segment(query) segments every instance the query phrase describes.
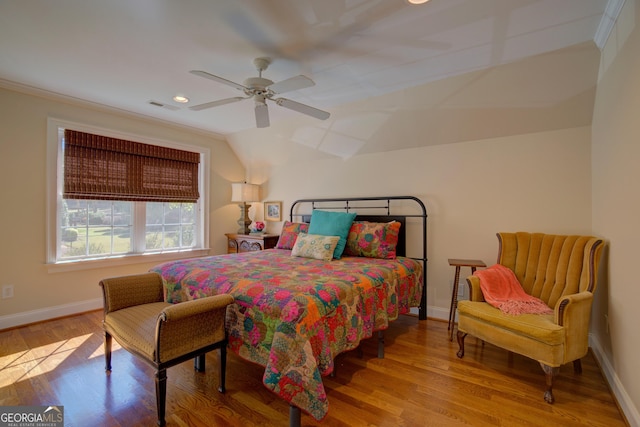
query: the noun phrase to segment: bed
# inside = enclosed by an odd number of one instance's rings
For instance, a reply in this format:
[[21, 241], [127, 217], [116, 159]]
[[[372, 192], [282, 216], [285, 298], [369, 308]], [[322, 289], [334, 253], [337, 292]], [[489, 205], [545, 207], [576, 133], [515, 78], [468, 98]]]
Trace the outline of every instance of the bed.
[[[426, 318], [426, 211], [422, 202], [411, 195], [378, 198], [306, 199], [294, 202], [277, 247], [263, 251], [205, 257], [164, 263], [151, 269], [164, 277], [166, 301], [175, 303], [220, 293], [230, 293], [236, 301], [227, 310], [227, 327], [230, 350], [245, 359], [265, 367], [263, 382], [265, 386], [290, 404], [291, 425], [299, 425], [300, 409], [320, 421], [328, 413], [328, 399], [321, 378], [334, 372], [334, 359], [338, 354], [357, 348], [360, 342], [388, 328], [390, 322], [417, 307], [420, 321]], [[293, 239], [296, 243], [313, 235], [314, 215], [327, 214], [332, 211], [356, 214], [353, 224], [368, 227], [400, 227], [394, 254], [385, 253], [382, 258], [360, 253], [351, 239], [357, 239], [352, 226], [345, 252], [339, 259], [318, 259], [301, 256], [295, 247], [290, 248], [286, 239]], [[407, 256], [407, 228], [411, 228], [410, 236], [419, 236], [414, 256]], [[310, 232], [292, 236], [284, 233], [292, 228]], [[401, 210], [402, 214], [393, 213], [394, 209]]]

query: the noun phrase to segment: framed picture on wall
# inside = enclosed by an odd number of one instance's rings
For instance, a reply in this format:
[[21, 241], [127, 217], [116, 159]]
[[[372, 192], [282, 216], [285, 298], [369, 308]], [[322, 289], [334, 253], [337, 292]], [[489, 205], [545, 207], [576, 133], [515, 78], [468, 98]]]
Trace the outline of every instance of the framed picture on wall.
[[264, 204], [265, 213], [264, 214], [265, 220], [270, 221], [281, 221], [281, 216], [282, 202], [276, 201], [277, 202], [272, 201], [266, 202]]

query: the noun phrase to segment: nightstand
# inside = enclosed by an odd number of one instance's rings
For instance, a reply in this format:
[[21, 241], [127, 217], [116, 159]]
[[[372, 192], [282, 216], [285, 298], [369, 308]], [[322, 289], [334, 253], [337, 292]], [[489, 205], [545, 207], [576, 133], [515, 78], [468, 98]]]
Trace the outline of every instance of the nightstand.
[[226, 234], [228, 241], [228, 253], [239, 253], [253, 251], [258, 251], [266, 249], [276, 248], [275, 247], [280, 236], [276, 234], [246, 234], [228, 233]]

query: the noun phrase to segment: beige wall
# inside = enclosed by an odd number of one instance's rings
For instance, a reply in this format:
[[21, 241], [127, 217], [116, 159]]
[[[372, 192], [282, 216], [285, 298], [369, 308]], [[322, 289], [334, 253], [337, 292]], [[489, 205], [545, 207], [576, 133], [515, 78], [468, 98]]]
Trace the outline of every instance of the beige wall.
[[[479, 258], [491, 265], [495, 260], [497, 245], [495, 233], [501, 230], [537, 230], [545, 232], [566, 232], [589, 233], [591, 223], [590, 128], [582, 127], [572, 129], [356, 156], [348, 159], [326, 158], [306, 162], [300, 159], [279, 165], [263, 181], [263, 200], [282, 200], [285, 213], [294, 199], [307, 197], [384, 195], [412, 195], [422, 198], [428, 210], [429, 302], [430, 315], [447, 318], [453, 272], [446, 260], [451, 257]], [[0, 317], [68, 305], [72, 306], [99, 298], [97, 282], [102, 277], [146, 270], [152, 264], [141, 264], [105, 269], [58, 273], [50, 273], [45, 264], [46, 210], [46, 123], [49, 116], [160, 138], [210, 146], [212, 150], [210, 241], [214, 253], [225, 252], [224, 233], [235, 227], [237, 208], [229, 203], [228, 182], [244, 179], [244, 170], [226, 144], [203, 135], [178, 128], [10, 91], [3, 89], [0, 107], [3, 134], [0, 172], [3, 182], [3, 198], [19, 209], [0, 209], [5, 239], [11, 245], [3, 245], [0, 254], [4, 276], [0, 284], [15, 284], [15, 298], [0, 301]], [[22, 170], [30, 170], [25, 182], [18, 185], [10, 184]], [[262, 215], [257, 204], [253, 218]], [[279, 224], [271, 223], [271, 231], [278, 231]]]
[[496, 232], [527, 230], [555, 233], [591, 233], [590, 127], [572, 129], [381, 153], [356, 156], [347, 160], [331, 159], [308, 161], [297, 160], [278, 168], [263, 185], [264, 199], [283, 200], [283, 209], [286, 213], [295, 199], [312, 197], [410, 195], [419, 197], [428, 209], [428, 295], [429, 315], [447, 319], [450, 300], [450, 287], [454, 271], [448, 264], [448, 258], [479, 258], [489, 265], [495, 263], [497, 252]]
[[0, 299], [0, 329], [12, 325], [75, 312], [85, 309], [101, 307], [101, 296], [97, 282], [104, 277], [146, 271], [153, 263], [148, 263], [66, 272], [50, 272], [46, 264], [46, 204], [47, 200], [46, 153], [47, 119], [51, 117], [153, 138], [206, 147], [210, 147], [210, 232], [209, 243], [213, 253], [226, 252], [225, 232], [234, 229], [238, 214], [237, 206], [230, 204], [230, 182], [244, 179], [244, 169], [226, 142], [192, 131], [141, 118], [127, 117], [116, 112], [74, 104], [0, 88], [0, 174], [2, 207], [0, 211], [0, 233], [3, 242], [0, 246], [0, 285], [14, 284], [14, 299]]
[[607, 268], [602, 275], [603, 280], [597, 294], [592, 331], [603, 354], [601, 364], [608, 375], [608, 379], [632, 425], [640, 425], [640, 371], [638, 367], [638, 356], [640, 352], [640, 335], [637, 330], [640, 317], [637, 303], [640, 299], [640, 288], [636, 282], [638, 255], [637, 243], [640, 239], [640, 199], [638, 195], [640, 147], [640, 50], [640, 0], [627, 0], [603, 52], [600, 79], [598, 84], [592, 129], [593, 137], [592, 150], [593, 156], [593, 232], [606, 238], [609, 242], [607, 254]]

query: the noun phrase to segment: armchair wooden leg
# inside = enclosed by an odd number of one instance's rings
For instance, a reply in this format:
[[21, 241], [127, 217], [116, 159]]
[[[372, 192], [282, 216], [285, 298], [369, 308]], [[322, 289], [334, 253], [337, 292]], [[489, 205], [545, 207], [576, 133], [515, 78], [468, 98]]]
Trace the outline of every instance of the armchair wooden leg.
[[105, 364], [105, 370], [107, 371], [111, 371], [112, 367], [111, 366], [111, 360], [112, 350], [111, 352], [112, 344], [112, 337], [109, 333], [105, 331], [104, 336], [104, 342]]
[[219, 377], [219, 386], [218, 391], [223, 394], [226, 390], [226, 358], [227, 354], [226, 343], [220, 347], [220, 361], [219, 370], [220, 368]]
[[156, 396], [157, 410], [158, 420], [157, 424], [164, 427], [165, 423], [166, 394], [167, 386], [167, 382], [166, 369], [161, 369], [156, 372], [155, 378], [156, 390]]
[[555, 399], [552, 392], [552, 388], [554, 379], [559, 373], [559, 367], [553, 367], [540, 363], [541, 366], [545, 374], [547, 388], [544, 394], [544, 400], [550, 404], [554, 403]]
[[578, 359], [573, 361], [574, 371], [574, 373], [579, 374], [583, 373], [582, 372], [581, 359]]
[[468, 333], [464, 333], [460, 331], [457, 331], [457, 340], [459, 347], [459, 349], [457, 353], [457, 357], [462, 358], [464, 355], [464, 341]]

